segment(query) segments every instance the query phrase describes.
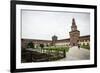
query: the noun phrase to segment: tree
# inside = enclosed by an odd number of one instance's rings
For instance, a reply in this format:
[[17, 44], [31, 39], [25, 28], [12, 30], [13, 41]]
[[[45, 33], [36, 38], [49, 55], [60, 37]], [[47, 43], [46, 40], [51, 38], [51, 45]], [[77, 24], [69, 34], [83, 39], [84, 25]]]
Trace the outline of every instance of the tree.
[[43, 48], [44, 48], [44, 44], [40, 44], [40, 47]]
[[83, 43], [83, 46], [85, 46], [85, 43]]
[[41, 53], [43, 48], [44, 48], [44, 44], [40, 44], [41, 49]]
[[46, 44], [47, 47], [50, 45]]
[[29, 48], [34, 48], [34, 43], [30, 42], [29, 42], [27, 46]]

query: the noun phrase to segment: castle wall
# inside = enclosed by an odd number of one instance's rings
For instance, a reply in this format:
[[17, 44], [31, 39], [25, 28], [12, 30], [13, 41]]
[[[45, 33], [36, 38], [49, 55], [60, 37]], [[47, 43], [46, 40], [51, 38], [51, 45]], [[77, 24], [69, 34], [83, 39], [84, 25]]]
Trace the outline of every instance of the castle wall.
[[[21, 39], [21, 45], [22, 49], [23, 49], [27, 48], [27, 44], [31, 42], [34, 43], [35, 48], [39, 47], [40, 44], [44, 44], [44, 46], [48, 46], [46, 45], [50, 46], [52, 42], [52, 41], [45, 40], [41, 40], [27, 39]], [[83, 45], [84, 44], [85, 45], [89, 44], [90, 46], [90, 36], [88, 35], [86, 36], [81, 36], [80, 35], [78, 44]], [[57, 46], [70, 46], [70, 39], [69, 38], [67, 39], [57, 40], [55, 44]]]

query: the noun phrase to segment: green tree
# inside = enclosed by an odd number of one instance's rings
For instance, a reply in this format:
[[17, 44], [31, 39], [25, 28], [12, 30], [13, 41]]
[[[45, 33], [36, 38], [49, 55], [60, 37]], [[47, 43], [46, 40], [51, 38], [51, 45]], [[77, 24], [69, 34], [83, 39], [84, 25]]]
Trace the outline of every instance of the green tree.
[[30, 42], [29, 42], [27, 46], [29, 48], [34, 48], [34, 43]]
[[40, 44], [41, 49], [41, 53], [44, 47], [44, 44]]
[[40, 47], [43, 48], [44, 48], [44, 44], [40, 44]]
[[83, 46], [85, 46], [85, 43], [83, 43]]

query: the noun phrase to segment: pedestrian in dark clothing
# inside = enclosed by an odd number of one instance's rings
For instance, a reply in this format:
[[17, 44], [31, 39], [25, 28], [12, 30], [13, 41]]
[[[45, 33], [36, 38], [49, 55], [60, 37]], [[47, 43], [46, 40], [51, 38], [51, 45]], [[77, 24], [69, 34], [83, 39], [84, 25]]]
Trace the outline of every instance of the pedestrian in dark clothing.
[[80, 44], [78, 44], [78, 48], [80, 49]]

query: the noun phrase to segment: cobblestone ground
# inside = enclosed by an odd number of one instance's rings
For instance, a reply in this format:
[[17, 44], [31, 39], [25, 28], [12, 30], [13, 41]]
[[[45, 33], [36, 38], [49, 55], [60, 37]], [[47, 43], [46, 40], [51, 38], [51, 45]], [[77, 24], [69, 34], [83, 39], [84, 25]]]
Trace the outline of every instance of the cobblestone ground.
[[89, 60], [90, 58], [90, 50], [89, 50], [82, 48], [79, 49], [77, 46], [72, 47], [70, 48], [68, 53], [66, 53], [66, 58], [62, 59], [63, 61], [70, 60]]

